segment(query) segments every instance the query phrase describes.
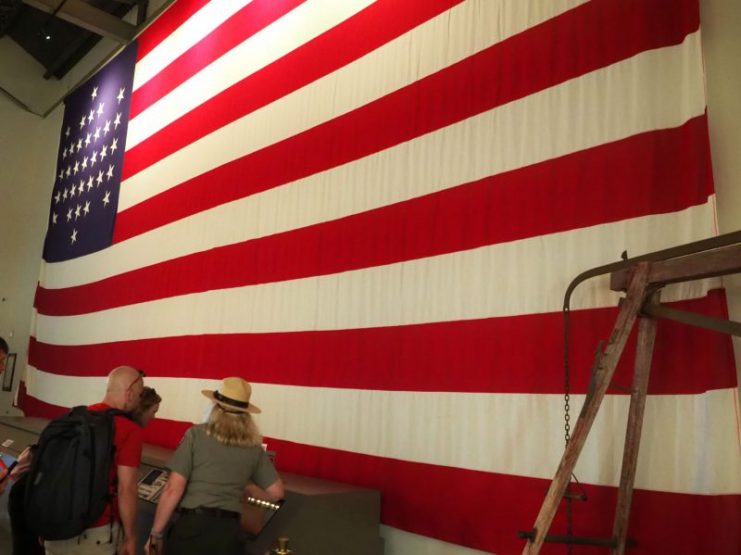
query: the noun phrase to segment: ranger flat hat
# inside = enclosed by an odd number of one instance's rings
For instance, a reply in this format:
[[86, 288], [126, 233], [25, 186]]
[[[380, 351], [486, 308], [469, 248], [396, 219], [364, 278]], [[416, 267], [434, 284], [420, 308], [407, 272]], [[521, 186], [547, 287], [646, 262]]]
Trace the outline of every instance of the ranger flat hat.
[[202, 390], [202, 394], [216, 403], [223, 408], [229, 411], [256, 413], [262, 412], [258, 407], [250, 403], [252, 388], [250, 384], [245, 380], [239, 377], [229, 377], [222, 380], [222, 384], [219, 390]]

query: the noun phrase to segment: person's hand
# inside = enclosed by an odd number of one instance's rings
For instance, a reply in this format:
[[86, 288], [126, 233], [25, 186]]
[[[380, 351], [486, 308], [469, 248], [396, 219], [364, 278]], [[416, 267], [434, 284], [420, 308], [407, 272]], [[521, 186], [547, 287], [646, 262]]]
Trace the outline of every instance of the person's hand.
[[137, 555], [136, 540], [135, 536], [130, 538], [124, 538], [118, 549], [117, 555]]
[[144, 547], [144, 551], [145, 555], [162, 555], [163, 551], [162, 539], [156, 538], [150, 536]]
[[11, 472], [10, 479], [15, 482], [24, 474], [28, 471], [31, 465], [32, 461], [31, 447], [26, 447], [21, 453], [18, 458], [18, 463]]

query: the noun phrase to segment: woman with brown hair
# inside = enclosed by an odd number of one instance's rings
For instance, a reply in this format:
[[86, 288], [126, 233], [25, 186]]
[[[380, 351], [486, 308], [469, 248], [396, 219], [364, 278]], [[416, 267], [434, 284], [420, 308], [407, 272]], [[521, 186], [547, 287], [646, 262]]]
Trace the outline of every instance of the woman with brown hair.
[[154, 418], [159, 409], [162, 399], [157, 393], [155, 389], [150, 387], [144, 387], [141, 393], [138, 406], [132, 411], [132, 419], [136, 422], [143, 428]]
[[[262, 446], [262, 439], [251, 415], [262, 411], [250, 402], [251, 388], [249, 383], [237, 376], [223, 379], [220, 391], [203, 390], [203, 394], [214, 402], [208, 421], [204, 424], [194, 426], [187, 431], [169, 462], [170, 475], [159, 501], [147, 547], [149, 553], [161, 553], [182, 555], [210, 553], [242, 555], [245, 551], [240, 534], [240, 519], [243, 497], [248, 488], [257, 486], [263, 490], [261, 497], [275, 502], [284, 496], [283, 484]], [[170, 518], [178, 505], [179, 517], [169, 531], [165, 542], [163, 533]]]

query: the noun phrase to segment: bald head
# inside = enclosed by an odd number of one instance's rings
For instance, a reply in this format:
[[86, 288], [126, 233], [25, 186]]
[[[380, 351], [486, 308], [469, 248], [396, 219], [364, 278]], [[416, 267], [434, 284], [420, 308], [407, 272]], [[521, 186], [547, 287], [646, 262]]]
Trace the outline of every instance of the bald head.
[[129, 366], [119, 366], [111, 371], [108, 376], [106, 395], [104, 402], [110, 406], [116, 408], [123, 410], [132, 410], [138, 403], [139, 397], [144, 387], [143, 383], [142, 374], [139, 370]]

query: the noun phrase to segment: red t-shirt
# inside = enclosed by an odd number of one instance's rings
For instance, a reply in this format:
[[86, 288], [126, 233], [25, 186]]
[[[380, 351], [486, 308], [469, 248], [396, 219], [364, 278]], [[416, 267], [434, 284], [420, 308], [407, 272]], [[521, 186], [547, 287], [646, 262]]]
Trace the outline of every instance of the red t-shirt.
[[[114, 446], [115, 446], [114, 463], [111, 467], [110, 479], [111, 483], [111, 494], [116, 494], [114, 483], [117, 471], [117, 466], [130, 466], [136, 468], [140, 467], [142, 448], [142, 430], [140, 426], [124, 416], [114, 416], [115, 425]], [[110, 524], [111, 518], [111, 504], [109, 504], [101, 515], [90, 527], [96, 527]], [[113, 408], [103, 403], [98, 403], [88, 406], [91, 411], [101, 411]], [[114, 521], [118, 519], [118, 502], [116, 496], [113, 504], [113, 511]]]

